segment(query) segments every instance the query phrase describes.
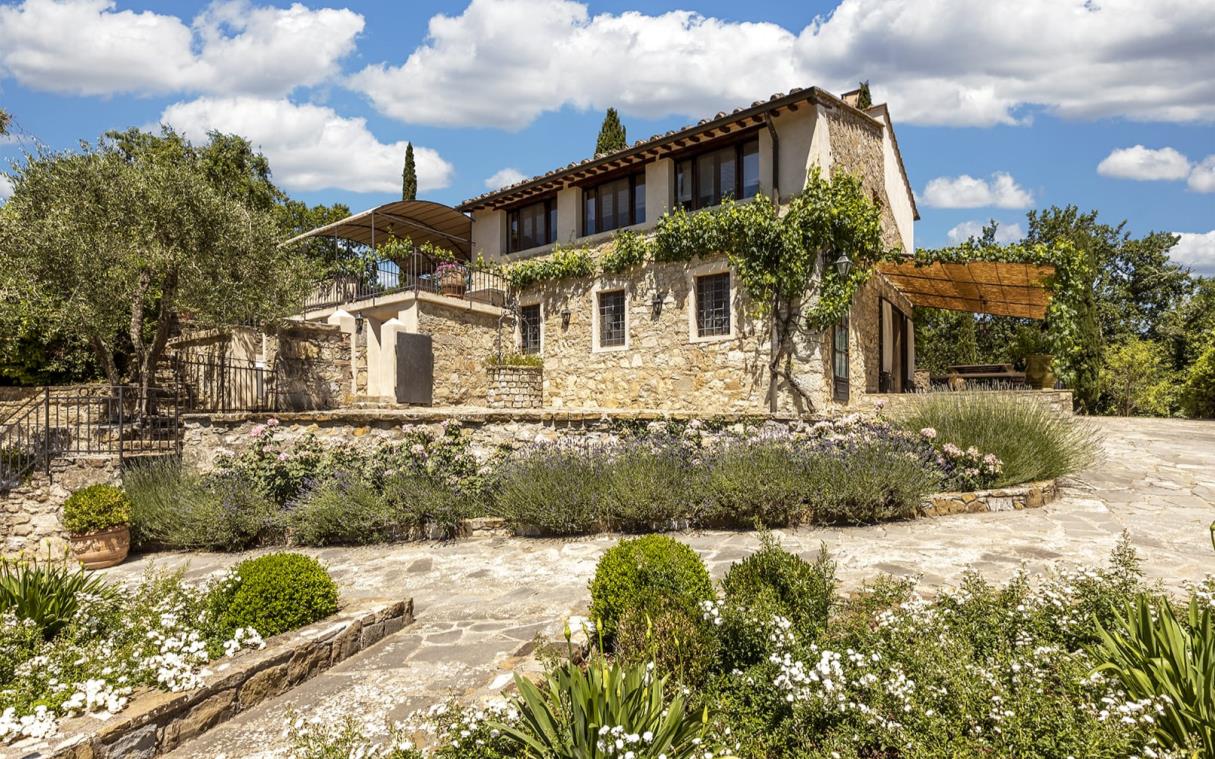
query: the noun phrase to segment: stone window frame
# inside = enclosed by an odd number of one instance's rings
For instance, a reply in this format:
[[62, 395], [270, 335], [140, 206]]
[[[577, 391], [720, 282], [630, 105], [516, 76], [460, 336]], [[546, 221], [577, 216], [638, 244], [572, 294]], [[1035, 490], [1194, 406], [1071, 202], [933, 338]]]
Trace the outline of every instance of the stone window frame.
[[546, 311], [544, 303], [538, 296], [519, 301], [519, 317], [516, 321], [514, 332], [514, 342], [519, 353], [523, 354], [522, 335], [522, 310], [526, 307], [537, 306], [539, 309], [540, 343], [538, 352], [529, 355], [543, 356], [545, 351], [546, 333], [545, 325]]
[[[687, 309], [688, 339], [689, 343], [702, 343], [721, 342], [733, 340], [737, 337], [739, 332], [737, 307], [738, 295], [738, 277], [725, 257], [717, 260], [705, 262], [687, 269], [685, 276], [689, 305]], [[697, 294], [697, 280], [702, 277], [723, 274], [729, 274], [730, 330], [728, 334], [700, 336], [698, 331], [697, 318], [698, 305]]]
[[[630, 289], [626, 282], [617, 280], [600, 280], [593, 285], [591, 293], [591, 303], [592, 353], [606, 353], [628, 351], [631, 345], [631, 320], [629, 311]], [[609, 346], [600, 346], [600, 307], [599, 298], [602, 293], [624, 292], [624, 316], [625, 320], [624, 331], [625, 338], [623, 345]]]

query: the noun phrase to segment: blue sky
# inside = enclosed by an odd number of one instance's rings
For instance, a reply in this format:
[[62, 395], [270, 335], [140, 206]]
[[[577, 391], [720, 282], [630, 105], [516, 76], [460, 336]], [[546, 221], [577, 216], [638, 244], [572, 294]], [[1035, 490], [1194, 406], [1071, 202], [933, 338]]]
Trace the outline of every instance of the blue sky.
[[1131, 231], [1168, 230], [1186, 235], [1174, 255], [1199, 271], [1215, 274], [1215, 40], [1215, 0], [988, 0], [844, 0], [840, 2], [576, 2], [572, 0], [476, 0], [470, 3], [267, 2], [255, 0], [155, 3], [100, 0], [0, 1], [0, 104], [15, 117], [16, 136], [0, 146], [0, 159], [14, 159], [34, 141], [64, 149], [109, 129], [170, 123], [193, 137], [213, 128], [245, 134], [269, 156], [280, 186], [310, 203], [342, 201], [359, 210], [393, 198], [398, 190], [402, 144], [411, 140], [418, 150], [422, 196], [451, 204], [484, 191], [494, 182], [535, 174], [584, 157], [591, 151], [604, 107], [619, 107], [633, 140], [796, 86], [817, 85], [839, 93], [869, 78], [877, 100], [888, 100], [922, 216], [916, 231], [919, 246], [946, 245], [992, 217], [1002, 222], [1009, 240], [1018, 236], [1027, 209], [1067, 203], [1098, 209], [1107, 221], [1128, 220]]

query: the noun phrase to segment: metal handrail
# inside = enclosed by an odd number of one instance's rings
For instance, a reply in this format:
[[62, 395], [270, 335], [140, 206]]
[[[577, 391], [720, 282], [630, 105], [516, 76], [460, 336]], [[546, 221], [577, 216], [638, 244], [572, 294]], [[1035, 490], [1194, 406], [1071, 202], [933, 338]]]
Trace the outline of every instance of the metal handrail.
[[[362, 273], [337, 275], [318, 283], [302, 305], [304, 313], [405, 291], [426, 292], [472, 300], [494, 302], [505, 301], [505, 280], [497, 270], [461, 261], [452, 262], [440, 260], [420, 250], [401, 260], [377, 260]], [[444, 263], [455, 263], [464, 270], [463, 285], [442, 282], [437, 271]]]

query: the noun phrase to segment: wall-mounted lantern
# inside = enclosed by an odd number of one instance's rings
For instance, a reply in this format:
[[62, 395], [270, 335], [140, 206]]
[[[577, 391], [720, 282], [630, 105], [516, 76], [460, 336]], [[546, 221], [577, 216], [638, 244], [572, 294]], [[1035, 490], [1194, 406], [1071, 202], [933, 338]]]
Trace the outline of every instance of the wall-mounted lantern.
[[847, 279], [852, 269], [853, 263], [847, 256], [846, 253], [842, 253], [839, 258], [835, 259], [834, 265], [841, 278]]
[[568, 306], [564, 306], [560, 312], [562, 323], [563, 330], [564, 329], [569, 327], [572, 314]]
[[651, 302], [653, 318], [657, 318], [661, 316], [662, 309], [664, 301], [664, 293], [656, 291]]

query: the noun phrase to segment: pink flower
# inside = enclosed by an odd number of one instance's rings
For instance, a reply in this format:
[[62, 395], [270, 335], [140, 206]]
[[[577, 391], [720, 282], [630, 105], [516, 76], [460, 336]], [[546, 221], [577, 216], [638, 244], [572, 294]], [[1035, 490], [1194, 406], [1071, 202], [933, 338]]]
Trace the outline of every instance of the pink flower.
[[266, 425], [269, 427], [277, 427], [280, 423], [277, 418], [272, 417], [267, 420]]
[[263, 424], [258, 424], [251, 429], [250, 433], [251, 437], [258, 438], [262, 437], [267, 431], [267, 426]]
[[277, 461], [284, 462], [289, 459], [289, 454], [285, 451], [278, 453]]
[[920, 435], [928, 440], [934, 440], [937, 436], [937, 432], [935, 428], [929, 427], [925, 427], [920, 430]]

